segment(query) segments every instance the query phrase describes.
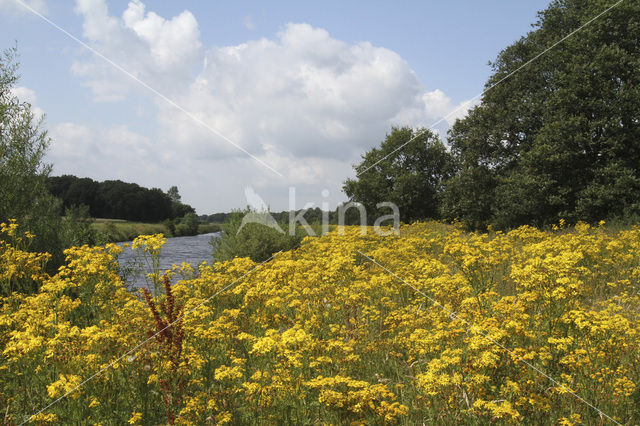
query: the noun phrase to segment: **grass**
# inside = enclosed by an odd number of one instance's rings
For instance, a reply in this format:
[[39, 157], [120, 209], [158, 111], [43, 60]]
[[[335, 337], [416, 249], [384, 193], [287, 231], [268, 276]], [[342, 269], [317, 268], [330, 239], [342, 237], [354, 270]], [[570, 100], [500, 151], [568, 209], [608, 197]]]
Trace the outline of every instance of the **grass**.
[[200, 223], [198, 229], [198, 234], [204, 234], [209, 233], [220, 232], [221, 230], [221, 224], [215, 223]]
[[[127, 221], [118, 219], [111, 219], [97, 218], [92, 225], [93, 229], [99, 233], [105, 242], [115, 242], [130, 241], [139, 236], [153, 234], [162, 233], [169, 237], [171, 236], [165, 225], [161, 223], [148, 223]], [[199, 224], [198, 230], [198, 234], [202, 234], [216, 232], [220, 231], [220, 224], [207, 223], [205, 224]]]
[[111, 242], [130, 241], [140, 235], [147, 234], [166, 233], [167, 231], [165, 226], [161, 223], [151, 223], [131, 222], [122, 220], [106, 219], [96, 219], [92, 226], [97, 232], [103, 236], [105, 240]]

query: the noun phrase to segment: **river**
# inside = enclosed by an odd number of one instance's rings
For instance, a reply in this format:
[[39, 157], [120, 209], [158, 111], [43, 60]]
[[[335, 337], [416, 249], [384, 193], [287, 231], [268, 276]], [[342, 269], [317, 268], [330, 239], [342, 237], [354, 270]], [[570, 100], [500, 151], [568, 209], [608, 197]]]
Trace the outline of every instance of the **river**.
[[[174, 263], [179, 265], [183, 262], [189, 263], [195, 268], [204, 261], [212, 263], [212, 247], [210, 243], [211, 239], [219, 237], [219, 233], [210, 233], [193, 236], [168, 238], [162, 250], [160, 258], [160, 270], [163, 271], [171, 268]], [[125, 274], [126, 281], [128, 286], [136, 288], [146, 286], [145, 275], [151, 271], [149, 267], [145, 264], [142, 271], [135, 275], [127, 273], [136, 263], [136, 252], [130, 248], [125, 248], [118, 260], [122, 270]]]

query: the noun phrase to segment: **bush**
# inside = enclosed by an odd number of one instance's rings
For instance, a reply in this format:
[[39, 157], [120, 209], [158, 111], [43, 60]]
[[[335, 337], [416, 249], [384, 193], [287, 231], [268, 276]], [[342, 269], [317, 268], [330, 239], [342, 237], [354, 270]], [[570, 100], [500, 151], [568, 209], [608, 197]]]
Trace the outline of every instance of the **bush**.
[[195, 213], [190, 213], [184, 214], [184, 216], [175, 227], [173, 234], [173, 236], [190, 236], [197, 235], [198, 233], [199, 220]]
[[162, 223], [165, 227], [167, 231], [167, 235], [174, 236], [176, 231], [176, 228], [174, 223], [173, 220], [169, 219], [167, 219], [162, 222]]
[[248, 257], [257, 263], [269, 259], [275, 252], [290, 250], [297, 247], [305, 235], [301, 229], [296, 229], [296, 235], [288, 235], [288, 223], [282, 222], [278, 223], [283, 232], [260, 223], [248, 223], [242, 226], [242, 220], [249, 210], [242, 211], [233, 212], [222, 226], [221, 236], [212, 238], [213, 254], [214, 261], [223, 261], [230, 260], [236, 257]]

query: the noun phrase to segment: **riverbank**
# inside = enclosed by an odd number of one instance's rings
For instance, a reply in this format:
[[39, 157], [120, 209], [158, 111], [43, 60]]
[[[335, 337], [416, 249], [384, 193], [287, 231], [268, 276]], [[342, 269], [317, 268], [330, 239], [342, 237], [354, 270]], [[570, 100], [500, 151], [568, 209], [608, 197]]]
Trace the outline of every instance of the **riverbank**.
[[[174, 237], [163, 223], [152, 223], [134, 222], [117, 219], [106, 219], [98, 218], [93, 222], [92, 227], [95, 231], [102, 235], [104, 240], [110, 242], [117, 242], [130, 241], [140, 235], [144, 235], [162, 233], [169, 237]], [[198, 225], [197, 235], [210, 233], [219, 232], [221, 228], [219, 224], [211, 223], [202, 223]]]

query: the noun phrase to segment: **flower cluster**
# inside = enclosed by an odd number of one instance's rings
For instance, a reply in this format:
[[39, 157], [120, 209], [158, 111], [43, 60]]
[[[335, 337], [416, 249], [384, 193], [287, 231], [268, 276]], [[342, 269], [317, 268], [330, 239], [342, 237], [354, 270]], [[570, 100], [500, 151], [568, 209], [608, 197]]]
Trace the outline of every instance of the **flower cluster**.
[[[121, 247], [78, 247], [67, 250], [67, 264], [53, 277], [42, 273], [41, 265], [48, 255], [28, 253], [11, 242], [0, 243], [0, 282], [10, 284], [25, 277], [38, 283], [39, 290], [31, 295], [15, 293], [0, 300], [0, 400], [8, 423], [20, 423], [61, 395], [69, 394], [33, 420], [39, 422], [144, 424], [173, 423], [184, 424], [230, 423], [477, 424], [499, 423], [546, 424], [602, 424], [610, 417], [623, 424], [640, 423], [640, 371], [637, 367], [640, 342], [640, 227], [616, 231], [582, 224], [570, 229], [563, 224], [548, 232], [525, 226], [509, 232], [469, 233], [454, 225], [418, 223], [401, 227], [400, 236], [361, 235], [359, 228], [305, 240], [298, 250], [277, 254], [271, 262], [259, 267], [247, 258], [198, 266], [197, 273], [186, 266], [167, 271], [163, 293], [129, 292], [119, 275], [117, 260]], [[133, 242], [135, 248], [157, 256], [165, 239], [152, 235]], [[18, 236], [18, 229], [5, 224], [0, 231]], [[105, 371], [77, 387], [105, 366]], [[374, 259], [394, 274], [366, 258]], [[163, 329], [172, 322], [176, 329]]]

